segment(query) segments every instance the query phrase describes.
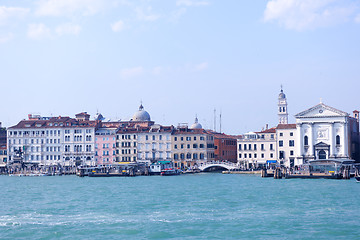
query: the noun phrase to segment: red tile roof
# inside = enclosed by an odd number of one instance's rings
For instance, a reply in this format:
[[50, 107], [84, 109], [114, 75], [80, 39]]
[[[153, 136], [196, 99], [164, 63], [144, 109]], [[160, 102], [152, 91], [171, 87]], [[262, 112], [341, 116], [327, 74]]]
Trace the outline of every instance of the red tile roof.
[[296, 129], [296, 124], [280, 124], [275, 128], [278, 129]]

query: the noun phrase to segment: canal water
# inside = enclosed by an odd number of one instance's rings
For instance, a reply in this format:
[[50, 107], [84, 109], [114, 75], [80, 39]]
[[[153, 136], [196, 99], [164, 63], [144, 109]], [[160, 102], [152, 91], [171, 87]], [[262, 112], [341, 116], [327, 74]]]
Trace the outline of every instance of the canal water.
[[256, 176], [211, 173], [193, 175], [109, 178], [81, 178], [74, 176], [46, 177], [18, 177], [0, 176], [0, 239], [360, 239], [360, 183], [356, 183], [354, 179], [348, 180], [306, 180], [302, 179], [278, 180]]

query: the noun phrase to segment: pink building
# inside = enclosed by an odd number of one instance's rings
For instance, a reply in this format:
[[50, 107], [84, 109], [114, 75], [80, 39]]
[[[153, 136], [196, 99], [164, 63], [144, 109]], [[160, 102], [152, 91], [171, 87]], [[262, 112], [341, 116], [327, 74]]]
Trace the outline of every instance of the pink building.
[[116, 161], [115, 160], [116, 158], [115, 154], [116, 136], [116, 128], [100, 128], [96, 131], [95, 136], [95, 160], [97, 165], [107, 165], [111, 164]]

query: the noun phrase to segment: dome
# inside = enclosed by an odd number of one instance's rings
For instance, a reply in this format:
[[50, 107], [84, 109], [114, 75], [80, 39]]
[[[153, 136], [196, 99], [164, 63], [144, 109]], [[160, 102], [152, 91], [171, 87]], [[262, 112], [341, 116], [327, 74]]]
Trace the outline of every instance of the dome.
[[144, 110], [144, 108], [141, 103], [138, 111], [133, 115], [132, 121], [151, 121], [150, 116], [148, 112]]
[[283, 90], [281, 90], [281, 93], [279, 95], [279, 99], [285, 99], [286, 97], [286, 96], [283, 92]]
[[191, 125], [190, 129], [202, 129], [202, 126], [199, 122], [198, 124], [198, 119], [196, 116], [194, 124]]

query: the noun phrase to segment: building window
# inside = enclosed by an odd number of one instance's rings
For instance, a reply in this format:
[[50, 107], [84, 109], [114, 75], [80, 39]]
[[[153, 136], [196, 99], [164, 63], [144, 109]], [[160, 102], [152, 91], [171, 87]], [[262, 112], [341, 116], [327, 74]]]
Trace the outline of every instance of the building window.
[[308, 146], [308, 136], [305, 136], [304, 139], [304, 145], [307, 146]]
[[256, 152], [257, 148], [257, 145], [255, 143], [254, 145], [254, 149]]
[[257, 158], [257, 154], [254, 154], [254, 158]]
[[290, 136], [293, 136], [293, 132], [290, 132]]
[[279, 157], [280, 159], [284, 159], [284, 151], [280, 151], [279, 153]]
[[290, 156], [293, 156], [294, 155], [294, 151], [292, 149], [290, 152]]
[[289, 146], [292, 147], [294, 146], [294, 140], [289, 140]]
[[281, 136], [283, 136], [283, 133], [278, 134]]
[[340, 145], [340, 136], [338, 134], [336, 137], [336, 145]]
[[251, 144], [249, 144], [249, 150], [251, 150]]
[[252, 154], [250, 152], [249, 154], [249, 158], [252, 158]]
[[261, 157], [262, 158], [264, 158], [264, 154], [262, 152]]
[[239, 144], [239, 150], [241, 150], [241, 144]]
[[240, 152], [239, 156], [239, 160], [241, 158], [242, 154]]
[[279, 143], [279, 147], [283, 147], [283, 140], [280, 140]]
[[247, 147], [246, 146], [248, 145], [244, 144], [244, 150], [247, 150]]
[[271, 153], [270, 156], [270, 158], [273, 158], [273, 153]]
[[264, 150], [264, 144], [261, 144], [261, 150]]
[[273, 150], [273, 144], [270, 144], [270, 150]]

